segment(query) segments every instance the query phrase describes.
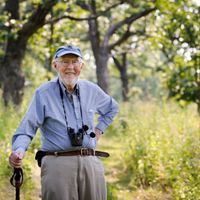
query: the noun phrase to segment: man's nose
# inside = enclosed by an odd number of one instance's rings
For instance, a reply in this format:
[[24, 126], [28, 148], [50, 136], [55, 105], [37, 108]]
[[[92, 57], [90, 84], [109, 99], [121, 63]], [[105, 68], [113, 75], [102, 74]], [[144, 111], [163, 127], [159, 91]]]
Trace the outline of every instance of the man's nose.
[[67, 66], [67, 68], [73, 68], [74, 66], [73, 62], [69, 62]]

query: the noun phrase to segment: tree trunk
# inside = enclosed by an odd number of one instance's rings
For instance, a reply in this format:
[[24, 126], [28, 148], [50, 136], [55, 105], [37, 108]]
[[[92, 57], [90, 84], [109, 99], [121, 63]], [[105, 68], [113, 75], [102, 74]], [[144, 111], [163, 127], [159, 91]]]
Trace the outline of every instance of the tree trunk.
[[4, 11], [5, 9], [9, 14], [10, 12], [10, 19], [19, 19], [19, 0], [13, 0], [15, 1], [11, 0], [6, 0], [5, 5]]
[[[49, 25], [50, 37], [48, 38], [48, 42], [47, 44], [49, 48], [48, 47], [49, 51], [49, 55], [45, 58], [45, 68], [50, 72], [52, 71], [52, 67], [51, 63], [53, 58], [53, 55], [54, 51], [53, 53], [54, 37], [54, 22], [51, 22]], [[51, 21], [53, 18], [53, 12], [51, 9], [50, 15]], [[50, 77], [48, 77], [48, 80], [50, 80]]]
[[126, 53], [125, 52], [122, 56], [122, 67], [120, 71], [120, 76], [122, 84], [122, 93], [123, 101], [128, 101], [128, 97], [129, 89], [128, 82], [127, 67]]
[[8, 40], [7, 45], [6, 53], [4, 58], [2, 68], [4, 69], [2, 70], [3, 76], [3, 97], [5, 105], [8, 105], [9, 100], [12, 98], [12, 101], [17, 105], [21, 103], [23, 94], [23, 90], [25, 79], [24, 75], [22, 72], [20, 67], [21, 65], [22, 60], [24, 56], [27, 43], [27, 39], [25, 37], [22, 41], [10, 39]]
[[[100, 87], [107, 93], [108, 93], [109, 84], [108, 81], [109, 77], [108, 76], [108, 70], [107, 65], [109, 57], [109, 54], [108, 43], [103, 45], [101, 45], [100, 35], [98, 22], [96, 18], [94, 19], [90, 19], [88, 20], [89, 30], [89, 38], [91, 43], [93, 54], [95, 59], [96, 69], [97, 82]], [[96, 16], [96, 4], [94, 0], [89, 7], [90, 13], [90, 17], [92, 17]]]
[[[137, 13], [134, 13], [123, 19], [114, 24], [110, 20], [110, 26], [106, 29], [101, 32], [99, 31], [98, 16], [103, 16], [107, 17], [107, 13], [112, 9], [123, 3], [123, 1], [120, 1], [115, 4], [110, 5], [107, 9], [100, 13], [97, 8], [98, 6], [97, 2], [94, 0], [90, 1], [76, 1], [76, 4], [85, 10], [91, 12], [88, 21], [89, 29], [88, 34], [89, 32], [89, 39], [91, 43], [92, 50], [95, 58], [96, 68], [97, 81], [99, 86], [106, 92], [108, 92], [109, 86], [109, 77], [107, 65], [108, 65], [108, 58], [109, 60], [111, 50], [125, 42], [131, 35], [136, 34], [130, 31], [130, 27], [133, 22], [147, 15], [155, 10], [157, 8], [150, 8]], [[123, 71], [122, 73], [124, 97], [126, 100], [127, 96], [126, 95], [128, 91], [128, 87], [127, 78], [126, 72]], [[110, 38], [120, 30], [124, 26], [128, 27], [126, 29], [117, 40], [112, 43]], [[71, 19], [76, 20], [81, 20], [77, 18], [71, 17]]]
[[108, 69], [107, 65], [109, 57], [108, 49], [101, 47], [99, 50], [98, 58], [95, 59], [96, 63], [96, 72], [98, 85], [107, 93], [110, 91], [108, 91], [109, 87], [109, 82]]
[[200, 117], [200, 102], [198, 102], [197, 105], [197, 110]]
[[128, 96], [129, 90], [128, 81], [127, 68], [127, 64], [126, 53], [123, 53], [122, 56], [122, 64], [120, 64], [119, 60], [117, 58], [113, 56], [113, 59], [116, 66], [120, 73], [120, 77], [122, 85], [122, 95], [123, 101], [128, 101]]
[[[53, 6], [57, 3], [57, 0], [47, 0], [42, 2], [44, 4], [39, 4], [37, 9], [33, 11], [32, 15], [18, 32], [14, 34], [8, 33], [8, 40], [6, 44], [6, 49], [4, 59], [3, 59], [0, 71], [2, 79], [1, 81], [3, 86], [3, 96], [5, 105], [8, 105], [8, 103], [11, 99], [15, 105], [19, 105], [22, 101], [25, 78], [21, 70], [21, 64], [25, 54], [28, 39], [41, 27], [44, 25], [46, 16], [50, 11]], [[11, 16], [19, 17], [15, 14], [18, 12], [18, 7], [12, 7], [13, 0], [7, 0], [6, 6], [5, 8], [8, 12], [12, 12]]]
[[[24, 52], [24, 45], [28, 41], [24, 38], [20, 45], [19, 40], [14, 38], [15, 37], [11, 32], [12, 27], [9, 27], [8, 30], [8, 40], [7, 40], [5, 53], [1, 66], [1, 76], [3, 84], [3, 96], [5, 105], [7, 105], [9, 100], [12, 95], [12, 99], [15, 104], [19, 104], [21, 100], [23, 93], [22, 89], [24, 84], [24, 76], [19, 67], [23, 58]], [[20, 20], [19, 19], [19, 0], [14, 1], [10, 0], [6, 0], [6, 2], [4, 10], [8, 12], [10, 15], [10, 19]]]

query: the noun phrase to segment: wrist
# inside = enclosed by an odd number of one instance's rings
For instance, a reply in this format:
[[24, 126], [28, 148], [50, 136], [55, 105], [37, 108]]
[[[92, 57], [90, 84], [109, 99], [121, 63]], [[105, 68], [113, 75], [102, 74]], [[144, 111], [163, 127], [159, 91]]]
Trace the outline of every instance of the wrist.
[[95, 128], [95, 133], [99, 134], [103, 134], [103, 131], [97, 128]]

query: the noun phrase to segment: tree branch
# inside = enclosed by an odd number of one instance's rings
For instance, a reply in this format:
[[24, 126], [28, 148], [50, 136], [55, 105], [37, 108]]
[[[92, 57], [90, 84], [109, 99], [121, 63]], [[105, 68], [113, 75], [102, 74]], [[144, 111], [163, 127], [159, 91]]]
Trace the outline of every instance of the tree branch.
[[83, 1], [76, 1], [76, 5], [77, 5], [83, 9], [84, 10], [90, 11], [89, 10], [89, 4], [87, 4]]
[[78, 17], [74, 17], [69, 15], [66, 15], [59, 17], [52, 20], [49, 20], [44, 23], [47, 24], [55, 23], [63, 19], [68, 19], [76, 21], [85, 21], [89, 20], [96, 19], [100, 16], [98, 15], [87, 17], [80, 18]]
[[42, 2], [44, 2], [44, 3], [39, 5], [38, 7], [33, 13], [28, 20], [23, 26], [21, 30], [19, 32], [19, 38], [22, 37], [28, 38], [33, 34], [41, 27], [45, 24], [45, 18], [48, 13], [49, 13], [52, 8], [57, 2], [59, 0], [47, 0]]
[[[93, 49], [95, 59], [97, 59], [99, 50], [100, 42], [100, 35], [98, 27], [99, 27], [98, 22], [98, 20], [97, 19], [91, 20], [93, 19], [89, 20], [88, 19], [89, 30], [88, 32], [89, 38], [91, 41], [92, 51]], [[96, 2], [94, 1], [89, 5], [88, 6], [90, 12], [90, 16], [92, 17], [97, 15], [96, 8]]]
[[10, 14], [10, 19], [19, 19], [19, 0], [14, 0], [16, 1], [10, 0], [6, 0], [6, 2], [4, 10], [8, 11]]
[[112, 56], [112, 57], [116, 67], [117, 67], [119, 71], [122, 69], [122, 66], [117, 58], [113, 55]]
[[[101, 16], [105, 15], [107, 12], [113, 8], [114, 8], [123, 3], [123, 1], [121, 1], [117, 3], [112, 5], [104, 10], [103, 11], [99, 11], [98, 14], [92, 16], [84, 17], [75, 17], [70, 15], [66, 15], [56, 18], [52, 20], [47, 21], [45, 24], [55, 23], [63, 19], [68, 19], [78, 21], [84, 21], [96, 19]], [[81, 1], [79, 2], [75, 3], [83, 9], [91, 12], [91, 5], [85, 3]]]
[[111, 50], [115, 48], [113, 47], [120, 45], [125, 41], [131, 36], [134, 35], [138, 35], [139, 34], [140, 35], [144, 33], [143, 31], [130, 32], [128, 29], [122, 36], [121, 38], [120, 38], [115, 42], [109, 45], [109, 49]]
[[[113, 8], [117, 7], [119, 5], [124, 3], [124, 0], [120, 0], [119, 2], [110, 6], [104, 10], [102, 11], [98, 11], [99, 14], [98, 15], [100, 16], [105, 14], [110, 10]], [[81, 8], [85, 10], [90, 11], [90, 7], [92, 3], [88, 4], [87, 4], [82, 1], [78, 1], [76, 4], [81, 7]]]
[[124, 25], [126, 24], [130, 24], [137, 20], [138, 19], [143, 17], [147, 15], [155, 10], [156, 10], [156, 8], [152, 8], [141, 12], [137, 14], [134, 14], [129, 17], [128, 17], [114, 25], [110, 27], [106, 34], [104, 38], [104, 44], [108, 44], [109, 38], [120, 28]]

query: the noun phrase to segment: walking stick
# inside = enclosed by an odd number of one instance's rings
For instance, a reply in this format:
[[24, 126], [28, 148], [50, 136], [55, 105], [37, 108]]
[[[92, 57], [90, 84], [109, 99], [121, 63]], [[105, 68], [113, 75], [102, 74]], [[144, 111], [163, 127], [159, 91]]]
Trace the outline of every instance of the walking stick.
[[15, 187], [16, 189], [16, 200], [20, 200], [20, 188], [23, 182], [23, 172], [22, 168], [14, 168], [14, 171], [12, 177], [11, 176], [10, 181], [11, 185]]

